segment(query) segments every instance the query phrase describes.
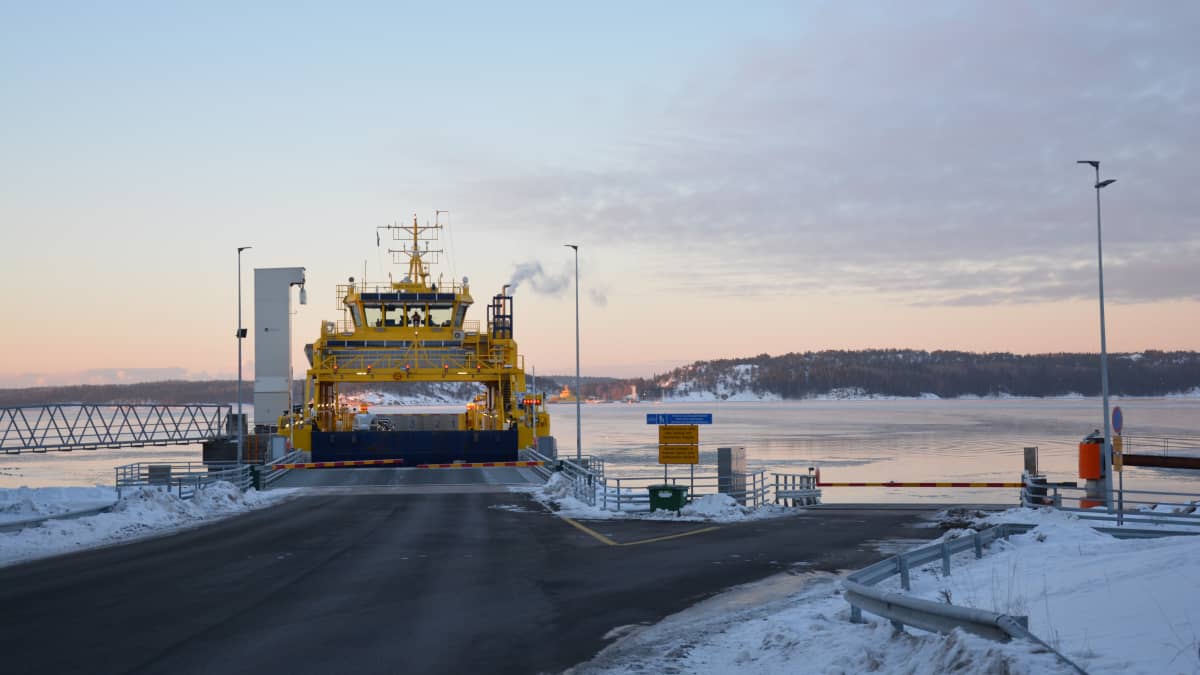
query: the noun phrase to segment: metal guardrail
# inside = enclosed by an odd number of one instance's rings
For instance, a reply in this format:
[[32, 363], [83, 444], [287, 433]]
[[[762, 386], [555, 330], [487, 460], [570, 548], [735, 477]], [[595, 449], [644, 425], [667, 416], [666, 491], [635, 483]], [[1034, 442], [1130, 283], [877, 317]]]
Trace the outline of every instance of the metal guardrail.
[[1003, 524], [969, 536], [945, 541], [894, 556], [850, 574], [843, 581], [845, 596], [851, 607], [851, 621], [861, 622], [863, 610], [890, 620], [898, 629], [906, 625], [933, 632], [947, 633], [957, 628], [991, 639], [1005, 641], [1015, 638], [1032, 641], [1050, 652], [1077, 672], [1086, 675], [1083, 669], [1028, 630], [1028, 617], [1012, 616], [983, 610], [940, 603], [874, 588], [879, 583], [899, 573], [903, 590], [910, 590], [910, 570], [912, 566], [926, 564], [941, 559], [943, 575], [951, 575], [950, 556], [973, 549], [976, 558], [982, 558], [983, 546], [996, 540], [1031, 530], [1035, 526], [1023, 524]]
[[[911, 590], [910, 571], [912, 567], [941, 560], [943, 576], [951, 575], [951, 556], [971, 550], [977, 559], [983, 556], [983, 547], [997, 540], [1028, 532], [1037, 526], [1030, 524], [1006, 523], [966, 536], [937, 543], [894, 556], [849, 574], [843, 581], [846, 600], [851, 606], [851, 621], [861, 622], [863, 610], [887, 618], [898, 628], [907, 625], [934, 632], [946, 633], [958, 628], [992, 639], [1004, 641], [1014, 638], [1032, 641], [1048, 650], [1079, 673], [1086, 673], [1082, 669], [1028, 630], [1028, 617], [1012, 616], [983, 610], [940, 603], [874, 588], [878, 583], [899, 574], [902, 590]], [[1178, 531], [1121, 527], [1092, 527], [1097, 531], [1122, 539], [1160, 538], [1166, 536], [1200, 536], [1200, 531]]]
[[147, 486], [161, 487], [176, 493], [182, 499], [192, 498], [198, 490], [219, 481], [226, 481], [244, 490], [253, 486], [253, 470], [256, 465], [244, 464], [239, 466], [235, 464], [206, 464], [198, 462], [184, 463], [137, 463], [115, 467], [115, 484], [119, 499], [124, 488]]
[[185, 405], [123, 405], [53, 404], [52, 405], [0, 407], [0, 453], [37, 452], [200, 443], [225, 436], [225, 422], [232, 409], [230, 405], [203, 404]]

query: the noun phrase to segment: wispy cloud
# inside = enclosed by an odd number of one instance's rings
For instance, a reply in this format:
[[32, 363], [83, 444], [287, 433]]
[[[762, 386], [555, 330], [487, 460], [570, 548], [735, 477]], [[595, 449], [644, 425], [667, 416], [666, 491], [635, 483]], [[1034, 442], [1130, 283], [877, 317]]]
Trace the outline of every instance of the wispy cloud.
[[1075, 159], [1101, 159], [1105, 175], [1119, 179], [1104, 195], [1109, 297], [1128, 302], [1196, 298], [1200, 282], [1200, 193], [1192, 184], [1200, 171], [1200, 23], [1200, 6], [1186, 3], [1159, 4], [1154, 12], [1135, 4], [1098, 5], [1081, 3], [906, 4], [875, 12], [836, 5], [823, 15], [806, 38], [791, 44], [753, 45], [657, 103], [623, 159], [598, 166], [495, 178], [471, 187], [495, 212], [555, 233], [569, 221], [600, 243], [658, 250], [658, 254], [711, 262], [703, 282], [741, 291], [746, 276], [769, 275], [782, 285], [812, 289], [842, 288], [888, 294], [915, 304], [992, 304], [1090, 297], [1094, 293], [1095, 207], [1090, 174]]

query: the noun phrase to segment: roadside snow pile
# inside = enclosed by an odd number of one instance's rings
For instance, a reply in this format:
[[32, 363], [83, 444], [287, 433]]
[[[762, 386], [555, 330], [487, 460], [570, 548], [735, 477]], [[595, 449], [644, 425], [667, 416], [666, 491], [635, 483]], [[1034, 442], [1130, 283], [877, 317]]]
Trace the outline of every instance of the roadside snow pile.
[[117, 501], [117, 496], [114, 488], [98, 486], [93, 488], [81, 487], [57, 487], [0, 489], [0, 525], [8, 523], [64, 514], [107, 506]]
[[[1035, 530], [992, 544], [979, 561], [969, 552], [954, 556], [951, 576], [942, 576], [940, 560], [911, 570], [912, 589], [907, 594], [939, 602], [1028, 617], [1030, 630], [1093, 675], [1125, 673], [1160, 674], [1200, 673], [1200, 535], [1118, 540], [1067, 513], [1025, 509], [991, 517], [1037, 524]], [[781, 576], [723, 594], [647, 628], [637, 627], [587, 663], [569, 671], [576, 674], [660, 672], [849, 673], [1064, 673], [1073, 671], [1036, 646], [1018, 640], [1002, 644], [959, 632], [944, 637], [910, 628], [895, 634], [887, 620], [865, 613], [866, 624], [852, 624], [837, 576], [814, 574]], [[880, 585], [885, 591], [902, 592], [895, 577]], [[973, 529], [948, 531], [946, 538], [971, 535]]]
[[[968, 555], [949, 577], [941, 576], [938, 562], [913, 575], [912, 593], [930, 599], [1016, 615], [1029, 615], [1029, 629], [1092, 673], [1190, 673], [1200, 671], [1200, 545], [1200, 535], [1144, 539], [1117, 539], [1092, 529], [1090, 521], [1080, 520], [1073, 514], [1047, 510], [1015, 509], [989, 518], [993, 521], [1036, 523], [1036, 529], [995, 544], [983, 559], [976, 561]], [[1141, 523], [1131, 526], [1148, 529]]]
[[[648, 512], [645, 500], [647, 494], [646, 489], [621, 488], [622, 511], [616, 510], [618, 502], [616, 488], [609, 488], [607, 506], [602, 486], [597, 488], [596, 506], [592, 506], [576, 498], [573, 481], [561, 472], [552, 475], [545, 485], [531, 488], [517, 487], [512, 489], [529, 493], [534, 499], [557, 513], [571, 518], [592, 520], [605, 519], [632, 519], [701, 522], [733, 522], [778, 517], [794, 514], [799, 510], [775, 505], [765, 505], [755, 508], [741, 505], [732, 497], [722, 494], [710, 494], [697, 497], [683, 507], [678, 515], [672, 511]], [[633, 497], [639, 497], [640, 501], [634, 502]]]
[[277, 489], [262, 493], [252, 489], [244, 493], [228, 482], [218, 482], [202, 490], [191, 500], [183, 500], [171, 492], [152, 487], [144, 487], [125, 490], [110, 512], [68, 520], [49, 520], [39, 526], [8, 533], [0, 533], [0, 565], [4, 565], [161, 534], [274, 504], [291, 494], [293, 490]]
[[922, 675], [997, 673], [1024, 675], [1073, 673], [1050, 654], [1039, 653], [1030, 645], [1018, 643], [1001, 644], [959, 631], [949, 636], [894, 633], [890, 623], [865, 615], [867, 624], [850, 623], [848, 606], [840, 591], [840, 578], [826, 573], [779, 575], [723, 593], [649, 627], [636, 627], [588, 662], [567, 671], [570, 675], [629, 675], [657, 672], [696, 673], [753, 673], [765, 675], [875, 673]]

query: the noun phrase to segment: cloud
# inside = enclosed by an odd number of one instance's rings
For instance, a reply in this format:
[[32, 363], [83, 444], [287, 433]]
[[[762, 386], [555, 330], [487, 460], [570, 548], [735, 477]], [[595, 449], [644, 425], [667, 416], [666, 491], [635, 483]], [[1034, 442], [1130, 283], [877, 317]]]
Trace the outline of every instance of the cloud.
[[811, 32], [789, 43], [747, 45], [680, 89], [644, 106], [649, 113], [621, 156], [587, 167], [512, 174], [470, 186], [490, 211], [556, 234], [569, 222], [600, 244], [648, 250], [707, 269], [702, 282], [743, 293], [741, 280], [761, 274], [786, 287], [819, 291], [839, 288], [892, 295], [915, 304], [987, 304], [1092, 297], [1095, 259], [1095, 200], [1090, 169], [1075, 164], [1076, 159], [1100, 159], [1104, 176], [1119, 180], [1103, 194], [1109, 297], [1126, 302], [1195, 298], [1200, 279], [1194, 260], [1200, 248], [1200, 193], [1192, 184], [1200, 164], [1200, 40], [1200, 5], [1176, 2], [1149, 12], [1134, 3], [1099, 6], [1081, 3], [899, 4], [876, 11], [837, 4], [814, 17]]

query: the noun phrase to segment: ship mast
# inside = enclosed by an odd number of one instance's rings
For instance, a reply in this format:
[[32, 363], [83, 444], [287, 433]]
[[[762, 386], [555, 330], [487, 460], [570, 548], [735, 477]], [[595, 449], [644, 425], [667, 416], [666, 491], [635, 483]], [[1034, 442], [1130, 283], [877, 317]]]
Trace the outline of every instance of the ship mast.
[[[430, 265], [437, 262], [443, 249], [429, 249], [429, 242], [437, 241], [442, 225], [437, 219], [431, 224], [420, 225], [415, 213], [410, 227], [392, 224], [378, 227], [390, 231], [392, 241], [405, 241], [399, 249], [388, 248], [388, 252], [392, 255], [393, 263], [399, 265], [405, 262], [402, 256], [407, 258], [408, 273], [401, 285], [417, 286], [423, 288], [430, 288]], [[438, 215], [446, 212], [439, 210]]]

